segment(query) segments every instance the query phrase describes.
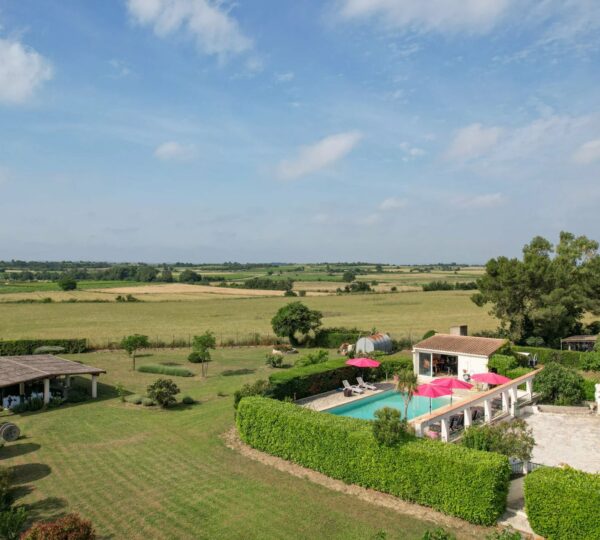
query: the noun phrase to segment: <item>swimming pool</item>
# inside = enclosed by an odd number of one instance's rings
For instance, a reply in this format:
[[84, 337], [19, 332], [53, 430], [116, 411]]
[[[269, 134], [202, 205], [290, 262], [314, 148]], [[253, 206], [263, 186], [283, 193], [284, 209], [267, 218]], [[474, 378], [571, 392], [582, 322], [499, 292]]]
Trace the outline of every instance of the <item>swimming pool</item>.
[[[399, 410], [402, 416], [404, 415], [404, 402], [405, 394], [399, 393], [393, 390], [389, 390], [384, 392], [323, 411], [332, 414], [368, 420], [373, 420], [375, 411], [384, 407], [391, 407]], [[424, 414], [429, 413], [430, 399], [426, 397], [417, 396], [413, 396], [408, 409], [408, 419], [410, 420]], [[431, 406], [433, 410], [449, 404], [451, 399], [445, 397], [431, 399]]]

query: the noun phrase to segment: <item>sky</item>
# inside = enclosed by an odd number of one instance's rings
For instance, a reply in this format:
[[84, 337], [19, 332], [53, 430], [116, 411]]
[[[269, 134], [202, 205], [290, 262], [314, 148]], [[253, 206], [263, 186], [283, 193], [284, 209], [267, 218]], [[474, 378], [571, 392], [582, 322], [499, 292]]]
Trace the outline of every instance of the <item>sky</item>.
[[540, 234], [555, 242], [561, 229], [600, 240], [600, 10], [597, 0], [307, 0], [288, 2], [273, 0], [102, 0], [0, 0], [0, 260], [91, 260], [163, 262], [367, 261], [412, 264], [439, 262], [481, 263], [498, 255], [516, 256], [532, 237]]

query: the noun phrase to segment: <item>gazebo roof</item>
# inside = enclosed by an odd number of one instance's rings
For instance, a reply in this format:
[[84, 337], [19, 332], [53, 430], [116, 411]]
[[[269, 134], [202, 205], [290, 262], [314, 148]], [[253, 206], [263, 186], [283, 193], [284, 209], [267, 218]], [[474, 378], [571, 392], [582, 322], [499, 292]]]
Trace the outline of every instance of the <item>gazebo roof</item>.
[[66, 375], [84, 375], [89, 374], [96, 375], [107, 372], [105, 370], [57, 357], [53, 355], [25, 355], [21, 356], [0, 356], [0, 388], [24, 382], [30, 382], [42, 379]]

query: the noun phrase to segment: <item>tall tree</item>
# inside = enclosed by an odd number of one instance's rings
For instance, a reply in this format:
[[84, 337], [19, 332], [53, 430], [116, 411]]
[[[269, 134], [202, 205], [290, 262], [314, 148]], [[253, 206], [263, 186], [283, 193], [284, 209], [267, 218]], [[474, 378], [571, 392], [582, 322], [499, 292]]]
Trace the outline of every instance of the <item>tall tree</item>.
[[132, 368], [135, 372], [136, 366], [136, 362], [135, 364], [137, 350], [149, 347], [149, 341], [148, 336], [139, 334], [135, 334], [124, 337], [121, 341], [121, 347], [126, 350], [129, 355], [132, 359]]
[[477, 281], [479, 292], [471, 298], [479, 306], [492, 304], [490, 313], [499, 319], [501, 332], [514, 341], [521, 342], [530, 337], [542, 338], [547, 345], [556, 345], [561, 337], [574, 333], [581, 332], [583, 316], [587, 313], [600, 314], [600, 257], [598, 253], [598, 242], [566, 232], [561, 232], [558, 245], [554, 246], [547, 240], [541, 237], [536, 237], [524, 247], [522, 260], [514, 258], [500, 257], [487, 261], [485, 275]]
[[271, 319], [272, 327], [276, 335], [282, 337], [287, 337], [292, 345], [298, 345], [297, 333], [305, 337], [312, 331], [314, 331], [321, 326], [322, 312], [315, 310], [311, 310], [301, 302], [297, 301], [288, 304], [279, 309], [275, 316]]

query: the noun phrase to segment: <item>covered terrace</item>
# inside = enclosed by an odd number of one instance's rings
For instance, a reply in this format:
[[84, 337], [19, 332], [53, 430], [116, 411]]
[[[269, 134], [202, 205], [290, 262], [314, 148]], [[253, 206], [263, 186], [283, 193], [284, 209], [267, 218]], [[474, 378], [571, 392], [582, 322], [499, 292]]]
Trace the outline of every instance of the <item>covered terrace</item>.
[[49, 403], [51, 396], [50, 386], [52, 381], [62, 377], [64, 378], [61, 385], [64, 393], [68, 393], [72, 376], [91, 375], [91, 394], [93, 398], [97, 398], [97, 383], [99, 375], [106, 372], [105, 370], [57, 357], [53, 355], [25, 355], [21, 356], [0, 356], [0, 390], [4, 399], [7, 395], [16, 395], [23, 399], [28, 395], [32, 395], [32, 387], [43, 384], [43, 403]]

